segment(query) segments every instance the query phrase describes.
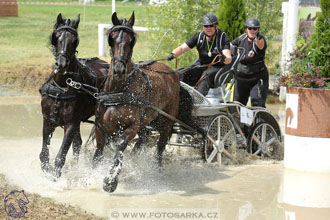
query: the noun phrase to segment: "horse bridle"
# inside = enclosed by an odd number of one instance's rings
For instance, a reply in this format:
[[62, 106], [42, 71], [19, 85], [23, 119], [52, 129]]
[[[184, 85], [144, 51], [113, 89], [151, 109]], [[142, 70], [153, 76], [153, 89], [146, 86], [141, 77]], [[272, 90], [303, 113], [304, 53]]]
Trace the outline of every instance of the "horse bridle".
[[[79, 45], [79, 40], [78, 33], [76, 29], [71, 27], [67, 25], [63, 25], [65, 26], [58, 27], [52, 34], [52, 43], [55, 47], [55, 40], [56, 38], [55, 33], [58, 32], [63, 31], [61, 30], [68, 31], [77, 37], [77, 41], [75, 46], [77, 49], [78, 43]], [[62, 51], [55, 52], [55, 57], [63, 56], [67, 58], [68, 59], [70, 59], [75, 56], [76, 50], [74, 54], [68, 55], [67, 51], [60, 50]], [[60, 38], [63, 37], [62, 35], [61, 34]], [[66, 32], [62, 32], [64, 33]]]
[[[108, 43], [110, 47], [110, 55], [112, 59], [112, 61], [118, 61], [122, 62], [126, 67], [127, 65], [129, 60], [131, 59], [133, 51], [133, 48], [136, 42], [136, 38], [135, 33], [132, 27], [124, 25], [118, 25], [114, 26], [110, 29], [108, 37]], [[134, 37], [132, 42], [131, 43], [131, 48], [132, 48], [128, 55], [129, 56], [114, 56], [114, 49], [111, 45], [111, 40], [115, 40], [111, 38], [112, 31], [113, 32], [116, 31], [120, 31], [119, 36], [115, 41], [118, 44], [122, 42], [122, 39], [123, 31], [125, 31], [133, 34]]]

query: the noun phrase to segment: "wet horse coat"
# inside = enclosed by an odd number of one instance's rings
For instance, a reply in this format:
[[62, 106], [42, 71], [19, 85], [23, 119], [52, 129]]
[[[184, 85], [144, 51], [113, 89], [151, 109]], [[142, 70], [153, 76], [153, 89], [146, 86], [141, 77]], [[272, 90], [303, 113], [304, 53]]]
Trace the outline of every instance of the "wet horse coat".
[[82, 142], [80, 134], [80, 123], [87, 120], [94, 115], [96, 101], [90, 94], [97, 92], [103, 85], [108, 72], [109, 64], [97, 58], [87, 59], [77, 59], [75, 55], [79, 40], [77, 30], [80, 19], [79, 14], [75, 20], [63, 19], [61, 14], [59, 14], [51, 37], [51, 41], [56, 62], [51, 74], [40, 90], [42, 96], [41, 105], [43, 117], [43, 137], [42, 150], [40, 154], [40, 158], [42, 170], [46, 172], [53, 171], [50, 167], [49, 162], [49, 151], [48, 146], [53, 133], [56, 127], [60, 126], [64, 127], [64, 137], [59, 151], [55, 160], [55, 168], [53, 174], [56, 177], [60, 177], [62, 168], [65, 162], [66, 156], [72, 142], [73, 145], [73, 151], [75, 159], [78, 160], [79, 153]]
[[107, 136], [111, 136], [116, 148], [113, 165], [108, 176], [104, 177], [104, 183], [103, 187], [105, 191], [112, 192], [116, 189], [118, 182], [118, 176], [121, 170], [123, 159], [123, 153], [127, 145], [144, 127], [152, 122], [155, 124], [160, 134], [159, 140], [157, 144], [157, 151], [156, 155], [159, 164], [161, 164], [163, 151], [171, 134], [171, 130], [173, 125], [173, 121], [159, 113], [155, 108], [159, 109], [174, 117], [178, 116], [179, 105], [180, 85], [178, 74], [170, 69], [166, 64], [154, 62], [149, 65], [136, 65], [131, 60], [136, 38], [133, 28], [135, 18], [133, 13], [131, 17], [128, 21], [125, 19], [119, 20], [115, 12], [112, 16], [112, 21], [114, 26], [110, 29], [108, 41], [111, 48], [110, 53], [112, 58], [109, 73], [110, 75], [106, 82], [102, 93], [97, 97], [99, 104], [96, 114], [97, 125], [95, 131], [97, 147], [94, 157], [95, 161], [103, 154], [103, 150]]

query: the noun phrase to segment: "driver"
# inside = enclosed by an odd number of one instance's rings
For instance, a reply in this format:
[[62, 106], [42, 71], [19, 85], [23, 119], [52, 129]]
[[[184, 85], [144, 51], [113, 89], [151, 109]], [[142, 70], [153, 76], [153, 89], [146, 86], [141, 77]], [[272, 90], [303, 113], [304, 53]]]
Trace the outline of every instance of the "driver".
[[199, 92], [205, 96], [208, 92], [211, 85], [212, 86], [215, 75], [219, 70], [223, 66], [230, 63], [232, 59], [230, 51], [230, 42], [225, 32], [224, 32], [218, 28], [218, 20], [216, 15], [212, 14], [207, 14], [202, 17], [202, 21], [203, 31], [196, 34], [189, 39], [183, 44], [173, 50], [168, 56], [168, 60], [171, 60], [190, 50], [196, 46], [198, 51], [199, 57], [192, 65], [191, 67], [210, 64], [216, 57], [216, 61], [222, 61], [210, 66], [210, 68], [206, 67], [192, 68], [188, 68], [188, 71], [183, 74], [182, 81], [190, 85], [195, 87]]

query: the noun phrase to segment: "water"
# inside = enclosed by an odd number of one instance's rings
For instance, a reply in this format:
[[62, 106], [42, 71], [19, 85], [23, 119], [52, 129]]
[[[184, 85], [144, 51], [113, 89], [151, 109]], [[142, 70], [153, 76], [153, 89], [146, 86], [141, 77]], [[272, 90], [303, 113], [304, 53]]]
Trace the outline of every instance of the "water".
[[[111, 164], [111, 160], [106, 160], [103, 166], [95, 170], [91, 170], [91, 157], [94, 151], [93, 146], [82, 149], [79, 164], [74, 164], [72, 160], [72, 150], [69, 151], [62, 177], [57, 182], [53, 182], [51, 176], [47, 176], [41, 171], [39, 157], [42, 140], [41, 136], [42, 122], [39, 98], [20, 97], [14, 103], [10, 97], [0, 97], [0, 173], [4, 174], [10, 183], [15, 184], [26, 191], [52, 198], [59, 202], [74, 205], [102, 217], [109, 218], [115, 214], [145, 212], [149, 214], [166, 213], [168, 217], [174, 213], [183, 213], [193, 210], [203, 214], [219, 214], [216, 219], [232, 220], [263, 219], [272, 220], [303, 219], [307, 216], [312, 215], [311, 219], [330, 219], [330, 175], [324, 174], [302, 173], [285, 169], [282, 161], [250, 160], [248, 164], [232, 166], [220, 166], [216, 164], [206, 164], [200, 161], [198, 150], [187, 148], [180, 148], [168, 147], [164, 157], [164, 165], [161, 171], [155, 167], [153, 159], [154, 148], [147, 148], [145, 152], [138, 155], [131, 155], [127, 149], [124, 156], [124, 164], [117, 190], [112, 195], [103, 191], [102, 186], [103, 179]], [[58, 128], [52, 140], [50, 149], [52, 165], [61, 142], [63, 129]], [[283, 124], [284, 106], [280, 105], [268, 106], [279, 119], [283, 130]], [[82, 133], [85, 142], [91, 128], [90, 124], [82, 124]], [[111, 159], [112, 150], [107, 148], [105, 154]]]

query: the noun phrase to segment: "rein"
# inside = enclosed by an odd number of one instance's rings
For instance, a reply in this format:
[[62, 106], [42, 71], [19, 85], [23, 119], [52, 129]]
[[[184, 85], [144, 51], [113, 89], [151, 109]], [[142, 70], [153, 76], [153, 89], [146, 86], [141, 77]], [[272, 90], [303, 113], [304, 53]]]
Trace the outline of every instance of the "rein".
[[[200, 82], [206, 75], [208, 71], [211, 67], [211, 66], [216, 64], [222, 62], [222, 60], [216, 61], [215, 60], [219, 57], [221, 56], [219, 54], [215, 56], [215, 57], [210, 64], [205, 65], [203, 66], [207, 66], [207, 68], [204, 72], [204, 73], [195, 85], [194, 88], [196, 88]], [[196, 66], [195, 68], [199, 67], [200, 68], [201, 68], [201, 64], [200, 66]]]

